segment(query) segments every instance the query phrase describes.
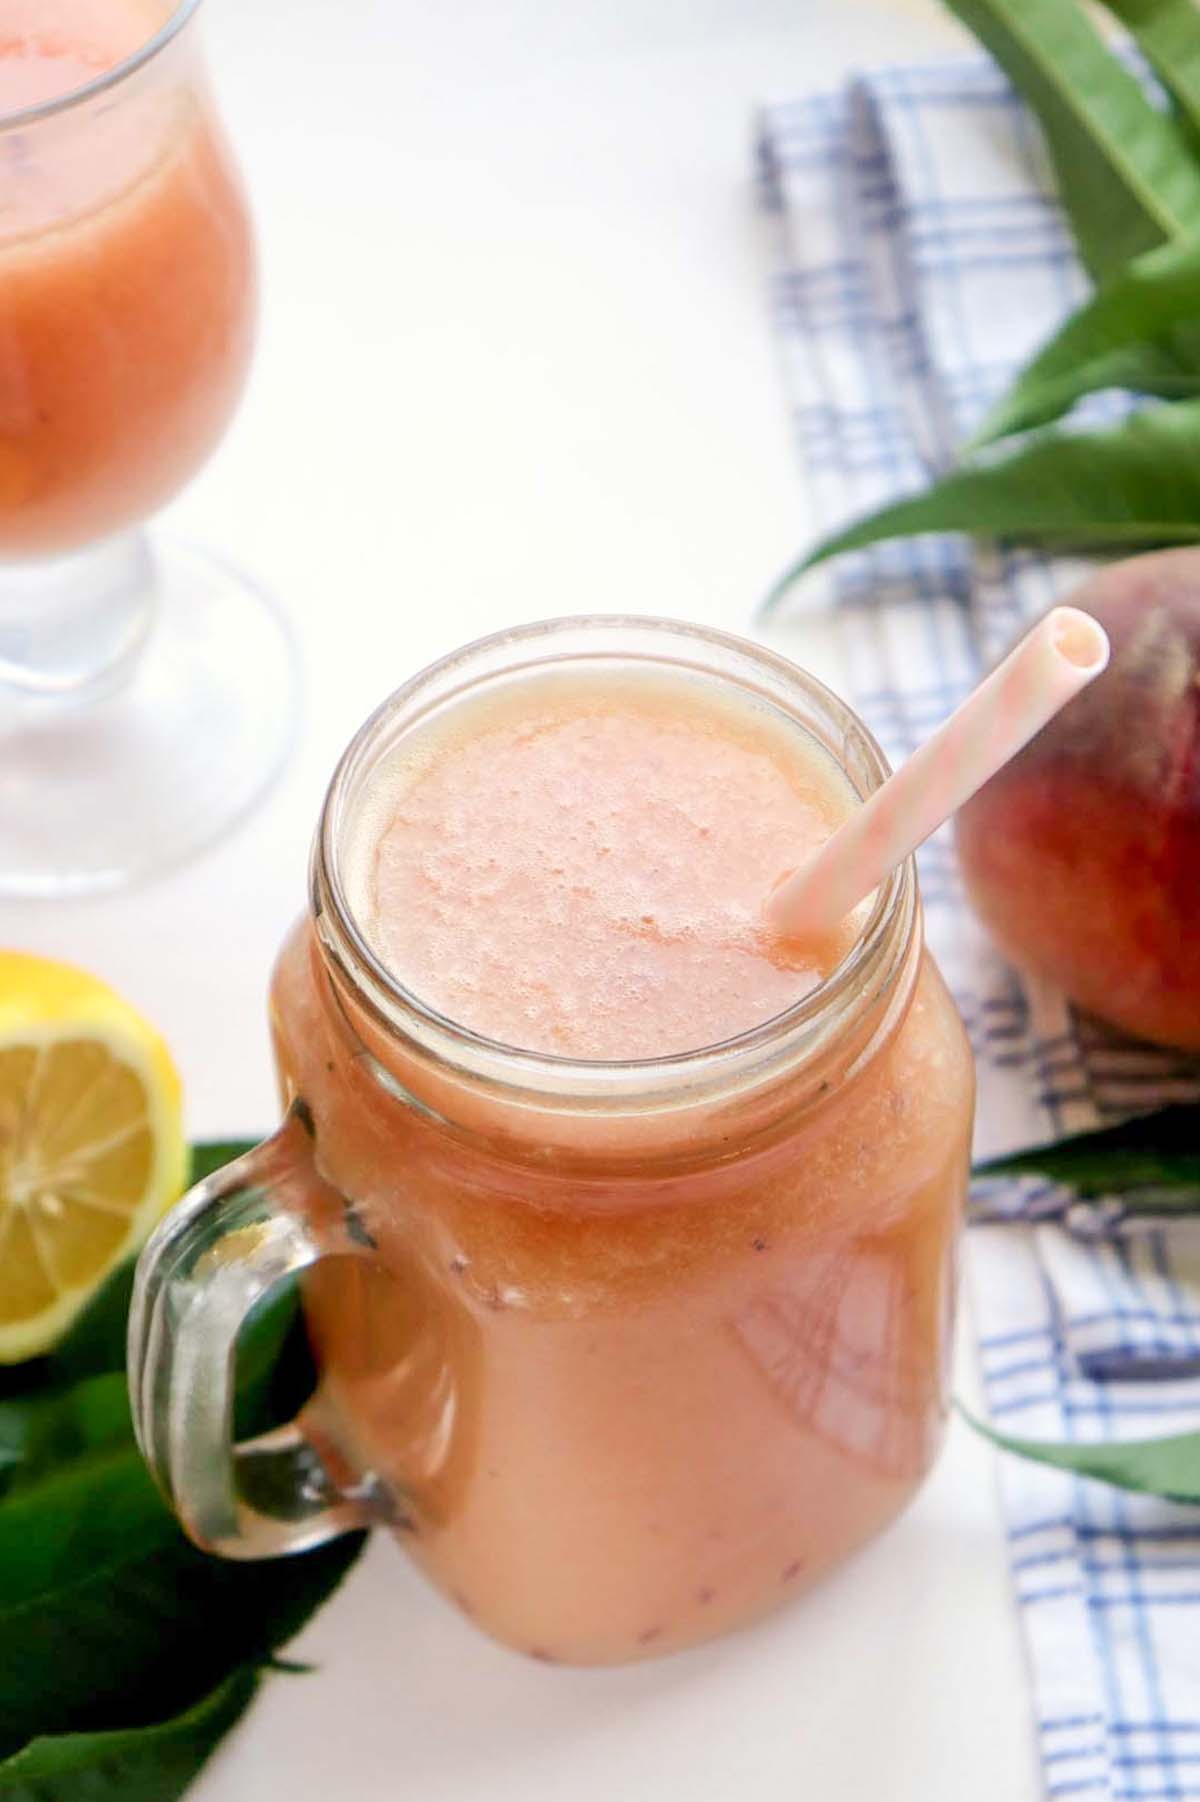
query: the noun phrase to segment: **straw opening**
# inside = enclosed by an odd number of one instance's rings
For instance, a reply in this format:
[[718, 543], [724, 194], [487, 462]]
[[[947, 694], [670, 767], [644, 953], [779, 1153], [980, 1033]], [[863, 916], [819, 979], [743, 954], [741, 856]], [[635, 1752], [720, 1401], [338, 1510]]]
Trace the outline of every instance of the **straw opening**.
[[1088, 614], [1076, 608], [1064, 606], [1055, 609], [1051, 616], [1053, 646], [1060, 656], [1077, 669], [1089, 672], [1102, 670], [1108, 661], [1109, 647], [1107, 636], [1097, 622]]

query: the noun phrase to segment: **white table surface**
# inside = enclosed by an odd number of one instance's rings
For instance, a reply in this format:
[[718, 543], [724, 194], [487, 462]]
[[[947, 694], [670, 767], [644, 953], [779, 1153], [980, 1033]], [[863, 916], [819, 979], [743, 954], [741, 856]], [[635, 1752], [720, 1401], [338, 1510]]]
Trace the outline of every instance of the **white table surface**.
[[[179, 1056], [195, 1135], [262, 1130], [276, 1112], [262, 998], [274, 946], [301, 903], [308, 838], [334, 757], [371, 705], [429, 658], [498, 625], [572, 610], [648, 610], [746, 630], [756, 597], [805, 537], [804, 497], [767, 329], [764, 229], [753, 208], [748, 145], [755, 98], [825, 82], [853, 63], [953, 48], [961, 42], [931, 0], [408, 0], [210, 0], [208, 30], [217, 79], [260, 215], [266, 278], [265, 328], [250, 396], [225, 447], [172, 513], [172, 522], [251, 566], [288, 606], [309, 672], [298, 755], [267, 805], [213, 854], [135, 893], [84, 903], [0, 907], [0, 940], [87, 962], [159, 1021]], [[487, 1643], [431, 1594], [384, 1537], [296, 1647], [321, 1673], [275, 1680], [194, 1789], [196, 1802], [612, 1802], [724, 1802], [743, 1793], [758, 1802], [1030, 1802], [1039, 1794], [1029, 1696], [1005, 1565], [992, 1452], [958, 1424], [936, 1473], [903, 1522], [821, 1590], [760, 1629], [692, 1653], [614, 1673], [547, 1670]], [[973, 1363], [964, 1346], [960, 1385], [971, 1391]]]

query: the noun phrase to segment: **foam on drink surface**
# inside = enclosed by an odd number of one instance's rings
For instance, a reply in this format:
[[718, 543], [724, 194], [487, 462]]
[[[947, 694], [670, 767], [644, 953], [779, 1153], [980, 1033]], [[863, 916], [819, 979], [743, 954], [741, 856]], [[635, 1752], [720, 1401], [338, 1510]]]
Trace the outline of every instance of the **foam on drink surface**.
[[158, 0], [5, 0], [0, 9], [0, 115], [57, 99], [81, 88], [141, 48], [169, 17], [171, 8]]
[[[61, 116], [52, 133], [16, 127], [0, 134], [0, 246], [19, 245], [32, 234], [52, 231], [63, 223], [111, 201], [115, 194], [137, 182], [163, 159], [180, 118], [181, 100], [150, 86], [119, 102], [82, 108], [76, 120]], [[77, 93], [142, 50], [169, 19], [174, 8], [165, 0], [0, 0], [0, 119]]]
[[456, 703], [442, 718], [415, 730], [375, 772], [347, 830], [343, 874], [352, 909], [377, 957], [412, 994], [456, 1023], [502, 1043], [552, 1055], [599, 1060], [654, 1058], [714, 1045], [767, 1021], [809, 993], [848, 946], [854, 927], [819, 946], [786, 945], [762, 923], [762, 902], [776, 880], [826, 839], [854, 804], [850, 787], [827, 753], [793, 721], [714, 683], [630, 668], [615, 675], [548, 673], [520, 678], [495, 695]]

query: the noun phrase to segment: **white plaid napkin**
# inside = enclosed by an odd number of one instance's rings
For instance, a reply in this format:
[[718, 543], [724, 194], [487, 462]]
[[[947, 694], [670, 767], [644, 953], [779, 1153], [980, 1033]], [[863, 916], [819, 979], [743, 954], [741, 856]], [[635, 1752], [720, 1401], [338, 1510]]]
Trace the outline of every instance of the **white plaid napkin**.
[[[985, 62], [876, 71], [838, 91], [764, 109], [759, 163], [782, 243], [774, 309], [795, 421], [821, 524], [829, 528], [923, 482], [945, 463], [1022, 361], [1085, 290], [1032, 121], [998, 72]], [[1048, 1795], [1111, 1797], [1117, 1802], [1200, 1797], [1200, 1514], [1006, 1458], [1002, 1467], [1015, 1581], [1029, 1643]], [[991, 1414], [1009, 1432], [1050, 1439], [1136, 1438], [1200, 1428], [1200, 1230], [1192, 1225], [1104, 1239], [1102, 1210], [1067, 1210], [1070, 1198], [1044, 1182], [981, 1185], [968, 1257]], [[845, 687], [896, 762], [910, 753], [1029, 618], [1069, 587], [1075, 568], [1029, 553], [980, 553], [960, 538], [895, 542], [837, 562], [823, 583], [803, 587], [773, 631], [802, 664], [808, 648], [834, 642]], [[949, 839], [939, 834], [920, 858], [930, 941], [957, 995], [979, 1062], [981, 1154], [1038, 1143], [1199, 1092], [1197, 1063], [1134, 1044], [1077, 1015], [1059, 994], [1018, 978], [991, 947], [964, 905]]]

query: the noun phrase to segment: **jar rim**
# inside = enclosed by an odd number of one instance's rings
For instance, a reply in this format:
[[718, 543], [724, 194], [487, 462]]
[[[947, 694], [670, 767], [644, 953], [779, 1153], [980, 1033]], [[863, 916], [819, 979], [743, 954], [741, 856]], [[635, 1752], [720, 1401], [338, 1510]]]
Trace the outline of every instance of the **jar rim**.
[[85, 83], [62, 94], [10, 112], [0, 112], [0, 134], [25, 129], [83, 106], [124, 84], [127, 80], [154, 61], [180, 35], [202, 4], [204, 0], [177, 0], [170, 16], [132, 52]]
[[[451, 685], [442, 699], [464, 698], [482, 677], [468, 672], [497, 653], [512, 652], [519, 659], [499, 670], [530, 673], [567, 659], [550, 655], [521, 658], [521, 653], [557, 638], [613, 641], [568, 653], [573, 660], [602, 655], [659, 664], [730, 680], [730, 670], [666, 655], [666, 646], [697, 647], [735, 659], [822, 710], [842, 749], [825, 744], [846, 774], [846, 746], [856, 753], [866, 781], [853, 783], [865, 800], [892, 772], [882, 748], [854, 711], [824, 684], [773, 650], [716, 629], [653, 616], [594, 614], [548, 619], [488, 635], [428, 665], [387, 697], [363, 723], [338, 762], [322, 807], [311, 865], [311, 903], [322, 943], [384, 1028], [400, 1032], [445, 1065], [497, 1085], [580, 1103], [653, 1102], [685, 1088], [692, 1099], [698, 1087], [762, 1073], [763, 1066], [827, 1042], [833, 1017], [853, 1015], [855, 996], [878, 989], [881, 963], [902, 967], [918, 923], [915, 866], [910, 857], [881, 884], [858, 936], [827, 977], [787, 1009], [721, 1042], [663, 1056], [622, 1060], [592, 1060], [534, 1051], [487, 1037], [439, 1012], [392, 974], [377, 956], [356, 920], [348, 898], [338, 845], [352, 788], [375, 768], [397, 718], [439, 683]], [[639, 635], [660, 637], [665, 648], [659, 655], [619, 643]]]

